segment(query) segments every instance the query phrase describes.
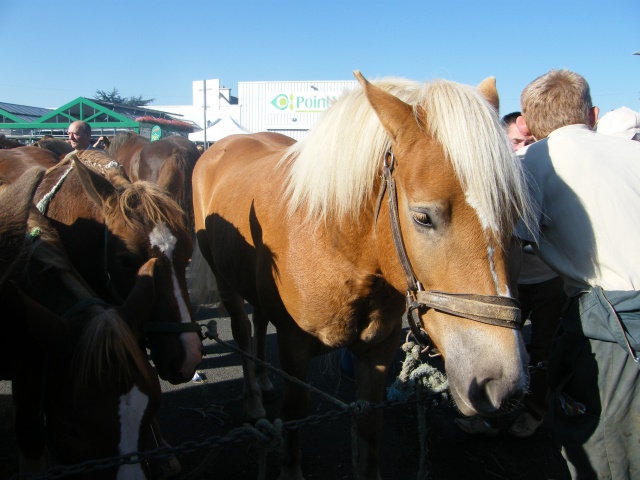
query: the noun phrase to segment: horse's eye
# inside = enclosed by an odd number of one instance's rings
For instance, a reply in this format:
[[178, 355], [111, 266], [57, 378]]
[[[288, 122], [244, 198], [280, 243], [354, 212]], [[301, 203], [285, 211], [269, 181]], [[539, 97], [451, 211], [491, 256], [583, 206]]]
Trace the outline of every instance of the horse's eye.
[[434, 226], [432, 222], [431, 218], [427, 213], [419, 212], [413, 212], [413, 218], [415, 222], [422, 226], [428, 227], [432, 227]]

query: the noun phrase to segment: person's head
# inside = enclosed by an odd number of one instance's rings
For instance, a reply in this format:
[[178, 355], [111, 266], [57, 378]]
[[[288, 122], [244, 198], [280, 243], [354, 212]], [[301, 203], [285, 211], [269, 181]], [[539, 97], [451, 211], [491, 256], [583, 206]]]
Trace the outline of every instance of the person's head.
[[82, 150], [86, 149], [90, 146], [91, 142], [91, 126], [87, 122], [81, 121], [74, 121], [68, 128], [68, 134], [69, 142], [74, 149], [78, 150]]
[[524, 135], [519, 129], [516, 120], [521, 116], [521, 112], [513, 112], [502, 117], [501, 122], [506, 132], [514, 152], [534, 142], [534, 139], [532, 135]]
[[640, 141], [640, 113], [627, 107], [621, 107], [606, 113], [601, 117], [596, 126], [596, 132], [608, 135]]
[[[538, 140], [545, 138], [553, 131], [564, 126], [576, 124], [585, 124], [593, 128], [597, 122], [598, 109], [592, 105], [589, 85], [581, 75], [565, 69], [560, 70], [552, 70], [534, 80], [526, 86], [521, 95], [522, 115], [530, 133]], [[522, 131], [520, 122], [519, 126]]]

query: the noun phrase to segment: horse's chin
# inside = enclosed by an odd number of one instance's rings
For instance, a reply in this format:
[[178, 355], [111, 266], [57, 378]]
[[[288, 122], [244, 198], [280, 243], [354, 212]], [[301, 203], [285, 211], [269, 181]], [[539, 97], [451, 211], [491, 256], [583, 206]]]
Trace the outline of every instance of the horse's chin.
[[158, 370], [158, 376], [163, 380], [168, 382], [173, 385], [177, 385], [185, 383], [189, 381], [194, 377], [195, 370], [192, 375], [188, 376], [179, 371], [175, 371], [165, 372]]

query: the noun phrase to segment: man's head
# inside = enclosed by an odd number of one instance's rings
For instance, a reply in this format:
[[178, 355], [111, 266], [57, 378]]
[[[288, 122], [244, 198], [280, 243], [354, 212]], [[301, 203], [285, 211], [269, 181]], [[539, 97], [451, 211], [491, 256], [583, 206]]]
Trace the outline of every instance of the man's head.
[[588, 83], [581, 75], [568, 70], [552, 70], [534, 80], [526, 86], [521, 95], [522, 115], [531, 134], [538, 140], [546, 137], [553, 131], [564, 126], [576, 124], [586, 124], [593, 128], [597, 120], [598, 111], [597, 107], [593, 107]]
[[524, 135], [519, 129], [516, 123], [517, 119], [521, 116], [521, 112], [513, 112], [504, 116], [501, 121], [509, 139], [513, 150], [516, 151], [534, 142], [535, 140], [532, 135]]
[[87, 123], [83, 121], [76, 121], [71, 123], [68, 129], [68, 136], [69, 142], [74, 149], [79, 150], [83, 150], [88, 148], [91, 144], [91, 126]]

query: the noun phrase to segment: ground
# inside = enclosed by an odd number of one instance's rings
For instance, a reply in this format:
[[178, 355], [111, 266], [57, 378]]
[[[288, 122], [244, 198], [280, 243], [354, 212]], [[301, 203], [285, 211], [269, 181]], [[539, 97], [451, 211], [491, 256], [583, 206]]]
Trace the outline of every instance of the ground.
[[[459, 430], [452, 421], [460, 415], [449, 400], [428, 407], [426, 422], [419, 422], [417, 405], [412, 402], [385, 408], [381, 452], [381, 475], [383, 479], [398, 480], [418, 479], [422, 458], [426, 459], [427, 478], [435, 480], [569, 480], [569, 473], [552, 436], [548, 418], [533, 437], [526, 439], [514, 439], [503, 433], [494, 438], [471, 436]], [[205, 340], [206, 355], [199, 371], [204, 380], [176, 386], [163, 383], [163, 404], [158, 418], [166, 440], [179, 450], [178, 457], [184, 470], [177, 480], [213, 479], [254, 480], [260, 478], [261, 451], [253, 441], [232, 441], [252, 434], [237, 429], [243, 427], [242, 406], [242, 389], [239, 354], [211, 340]], [[339, 408], [328, 400], [312, 393], [311, 417], [301, 428], [303, 447], [302, 469], [307, 480], [337, 480], [354, 478], [351, 460], [350, 416], [339, 413]], [[347, 404], [354, 400], [354, 380], [340, 371], [340, 351], [313, 361], [310, 378], [313, 386]], [[0, 382], [0, 479], [9, 478], [17, 472], [17, 453], [11, 425], [12, 409], [8, 382]], [[275, 373], [270, 375], [276, 389], [276, 398], [266, 406], [272, 425], [280, 416], [279, 403], [283, 380]], [[278, 458], [276, 452], [266, 452], [264, 478], [268, 480], [278, 478]], [[269, 352], [268, 361], [278, 367], [275, 332], [271, 329], [268, 338]], [[217, 320], [220, 338], [232, 342], [228, 319]], [[399, 351], [388, 382], [393, 382], [400, 370], [404, 354]], [[197, 318], [204, 319], [217, 315], [217, 310], [210, 306], [199, 309]], [[421, 434], [427, 449], [421, 447]], [[435, 359], [434, 366], [440, 367]]]

